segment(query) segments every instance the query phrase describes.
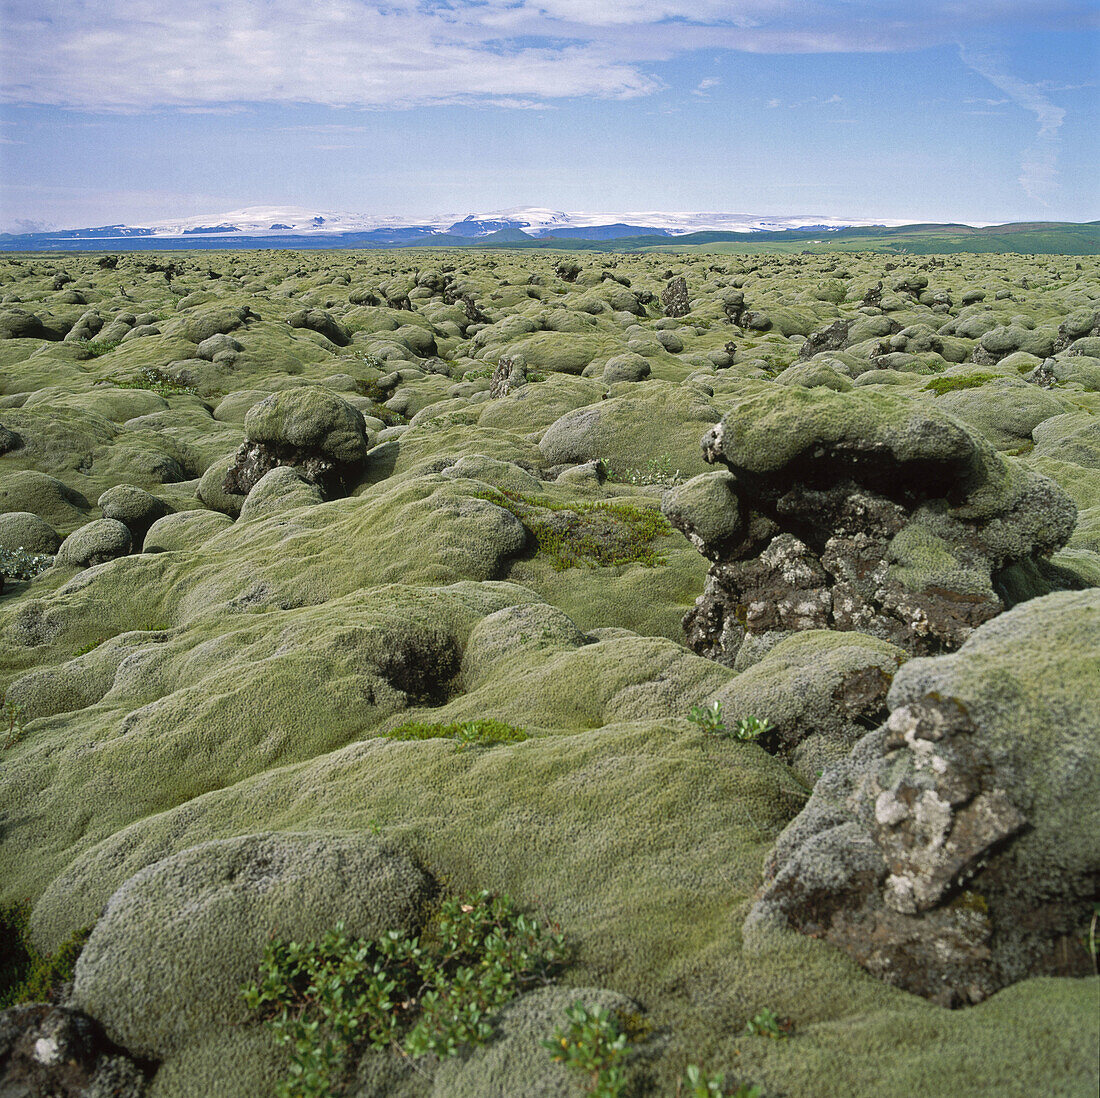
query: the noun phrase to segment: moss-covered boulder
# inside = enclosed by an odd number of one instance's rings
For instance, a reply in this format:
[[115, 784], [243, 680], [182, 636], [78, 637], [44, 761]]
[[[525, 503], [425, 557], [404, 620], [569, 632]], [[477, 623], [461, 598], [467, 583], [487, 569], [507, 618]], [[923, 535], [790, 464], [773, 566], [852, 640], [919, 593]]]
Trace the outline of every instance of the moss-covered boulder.
[[294, 941], [318, 937], [340, 920], [351, 935], [374, 938], [391, 929], [415, 934], [422, 904], [431, 894], [431, 882], [403, 853], [368, 836], [268, 832], [201, 844], [156, 863], [130, 879], [112, 896], [82, 952], [75, 971], [73, 999], [78, 1008], [99, 1019], [112, 1039], [142, 1057], [160, 1059], [212, 1032], [251, 1021], [240, 990], [256, 977], [265, 945], [273, 936]]
[[359, 470], [365, 460], [369, 443], [363, 415], [358, 409], [328, 389], [320, 386], [303, 386], [272, 394], [253, 406], [246, 414], [244, 424], [246, 438], [224, 480], [223, 490], [230, 494], [247, 495], [263, 476], [280, 466], [293, 465], [302, 476], [329, 494], [345, 494], [349, 479]]
[[30, 512], [11, 511], [0, 514], [0, 551], [11, 552], [21, 549], [29, 553], [55, 554], [62, 539], [49, 523]]
[[99, 497], [97, 504], [101, 509], [104, 518], [118, 520], [130, 530], [134, 545], [141, 545], [149, 528], [159, 519], [170, 513], [171, 507], [165, 501], [134, 485], [120, 484], [109, 489]]
[[167, 515], [155, 521], [146, 533], [141, 550], [146, 553], [196, 549], [211, 537], [231, 526], [233, 521], [227, 515], [211, 510], [188, 510]]

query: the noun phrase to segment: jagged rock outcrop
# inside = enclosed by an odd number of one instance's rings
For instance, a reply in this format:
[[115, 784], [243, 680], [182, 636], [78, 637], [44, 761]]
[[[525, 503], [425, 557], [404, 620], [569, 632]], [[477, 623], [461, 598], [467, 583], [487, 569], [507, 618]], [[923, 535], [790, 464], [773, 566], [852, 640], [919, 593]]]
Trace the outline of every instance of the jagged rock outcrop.
[[825, 770], [805, 808], [783, 832], [765, 863], [765, 885], [746, 923], [746, 940], [770, 927], [790, 926], [840, 947], [876, 976], [947, 1006], [971, 1004], [1016, 981], [1036, 975], [1088, 975], [1094, 970], [1085, 944], [1090, 907], [1100, 880], [1100, 860], [1094, 839], [1100, 819], [1100, 687], [1094, 654], [1100, 649], [1100, 590], [1058, 593], [1027, 604], [981, 627], [958, 652], [944, 658], [911, 660], [898, 671], [888, 696], [889, 718], [860, 741], [847, 758]]
[[1058, 585], [1062, 580], [1043, 559], [1065, 544], [1077, 521], [1075, 504], [1054, 482], [1004, 457], [957, 420], [933, 408], [877, 393], [771, 385], [741, 399], [703, 438], [704, 458], [727, 469], [699, 476], [665, 495], [665, 513], [712, 562], [703, 593], [683, 621], [691, 648], [731, 667], [747, 634], [776, 638], [806, 629], [858, 630], [885, 639], [919, 656], [954, 650], [980, 625], [1005, 609], [997, 577], [1015, 562], [1032, 561]]

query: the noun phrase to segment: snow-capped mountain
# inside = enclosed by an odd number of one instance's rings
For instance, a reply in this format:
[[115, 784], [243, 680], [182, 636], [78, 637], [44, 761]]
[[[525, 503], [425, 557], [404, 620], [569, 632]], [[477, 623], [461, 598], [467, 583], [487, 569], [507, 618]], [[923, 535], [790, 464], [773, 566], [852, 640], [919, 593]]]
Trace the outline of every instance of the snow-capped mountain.
[[710, 212], [633, 211], [602, 213], [560, 211], [546, 208], [522, 207], [479, 213], [430, 215], [422, 218], [332, 211], [293, 206], [253, 206], [222, 213], [152, 221], [136, 225], [115, 225], [55, 231], [49, 235], [59, 238], [108, 240], [114, 238], [222, 238], [298, 236], [322, 237], [335, 234], [372, 233], [419, 236], [438, 233], [467, 238], [483, 237], [506, 230], [518, 230], [530, 236], [682, 235], [702, 231], [747, 232], [799, 229], [826, 230], [867, 225], [897, 226], [909, 223], [902, 220], [841, 218], [813, 215], [774, 217], [749, 214]]

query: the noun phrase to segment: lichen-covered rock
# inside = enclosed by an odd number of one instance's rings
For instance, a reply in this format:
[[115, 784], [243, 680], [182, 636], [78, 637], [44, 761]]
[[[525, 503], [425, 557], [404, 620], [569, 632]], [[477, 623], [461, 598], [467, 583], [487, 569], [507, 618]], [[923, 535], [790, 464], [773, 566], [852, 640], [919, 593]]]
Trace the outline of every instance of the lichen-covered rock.
[[1100, 822], [1100, 684], [1094, 654], [1100, 650], [1100, 591], [1060, 592], [1020, 607], [983, 626], [952, 656], [912, 660], [900, 670], [887, 697], [891, 715], [841, 762], [825, 771], [806, 807], [781, 835], [765, 866], [765, 886], [745, 926], [750, 935], [774, 924], [787, 924], [836, 944], [878, 977], [946, 1005], [973, 1003], [1018, 980], [1037, 975], [1084, 975], [1093, 971], [1082, 933], [1100, 876], [1095, 834]]
[[71, 566], [85, 568], [129, 554], [133, 540], [130, 530], [120, 521], [110, 518], [103, 518], [86, 524], [71, 534], [62, 542], [56, 557], [56, 567]]
[[198, 498], [209, 508], [234, 519], [239, 515], [247, 492], [236, 490], [236, 480], [232, 492], [225, 486], [231, 472], [237, 468], [238, 453], [234, 452], [212, 463], [206, 470], [200, 479], [197, 489]]
[[101, 1022], [109, 1037], [140, 1056], [160, 1058], [187, 1045], [206, 1032], [250, 1021], [240, 988], [256, 977], [265, 944], [272, 936], [300, 940], [319, 937], [340, 920], [351, 936], [375, 937], [390, 929], [416, 933], [422, 903], [432, 894], [431, 882], [406, 856], [366, 835], [338, 835], [271, 832], [209, 842], [186, 849], [139, 872], [114, 893], [86, 944], [75, 969], [73, 1004]]
[[361, 467], [367, 455], [368, 439], [363, 414], [347, 401], [322, 386], [304, 386], [273, 394], [251, 407], [244, 420], [246, 440], [238, 450], [234, 463], [225, 476], [222, 487], [228, 494], [247, 495], [265, 474], [280, 466], [294, 466], [303, 478], [317, 485], [329, 495], [346, 494], [348, 482]]
[[288, 323], [292, 328], [305, 328], [321, 334], [338, 346], [346, 346], [350, 340], [349, 332], [326, 310], [318, 308], [310, 308], [296, 311], [286, 318]]
[[90, 505], [83, 495], [57, 478], [36, 470], [27, 469], [13, 472], [0, 478], [0, 513], [17, 511], [32, 513], [55, 527], [70, 528], [82, 520]]
[[22, 440], [18, 433], [0, 424], [0, 456], [18, 448], [22, 445]]
[[[947, 414], [887, 395], [863, 390], [844, 392], [773, 385], [740, 399], [702, 441], [706, 460], [727, 466], [730, 475], [712, 475], [704, 494], [696, 481], [666, 494], [664, 511], [712, 560], [704, 592], [684, 621], [689, 643], [698, 652], [732, 665], [745, 636], [825, 628], [871, 633], [918, 655], [956, 649], [975, 627], [1004, 610], [998, 573], [1018, 562], [1047, 557], [1067, 542], [1076, 521], [1076, 506], [1054, 482], [998, 455], [989, 444]], [[739, 525], [707, 534], [723, 492], [731, 497], [723, 513], [739, 513]]]

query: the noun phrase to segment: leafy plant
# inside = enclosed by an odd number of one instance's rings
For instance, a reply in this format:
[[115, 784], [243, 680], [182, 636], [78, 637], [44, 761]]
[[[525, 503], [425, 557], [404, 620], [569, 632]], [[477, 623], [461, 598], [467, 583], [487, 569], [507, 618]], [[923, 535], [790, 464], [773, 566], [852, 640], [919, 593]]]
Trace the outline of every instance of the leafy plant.
[[542, 1045], [549, 1050], [554, 1061], [563, 1064], [586, 1077], [589, 1093], [597, 1098], [618, 1098], [623, 1094], [626, 1084], [623, 1065], [628, 1049], [628, 1038], [613, 1015], [602, 1008], [589, 1009], [578, 999], [565, 1011], [569, 1027], [556, 1029], [552, 1038], [543, 1040]]
[[781, 1018], [771, 1009], [765, 1008], [757, 1014], [746, 1024], [745, 1035], [762, 1036], [774, 1039], [783, 1039], [789, 1036], [793, 1028], [793, 1024], [789, 1018]]
[[120, 344], [122, 340], [100, 340], [93, 339], [89, 340], [81, 340], [80, 342], [88, 356], [93, 358], [102, 356], [117, 348]]
[[75, 964], [92, 929], [90, 925], [77, 931], [52, 955], [43, 955], [34, 947], [29, 935], [30, 902], [24, 901], [0, 906], [0, 1009], [23, 1003], [54, 1001], [63, 985], [72, 979]]
[[399, 740], [422, 740], [444, 738], [457, 740], [459, 751], [469, 746], [491, 746], [499, 744], [524, 742], [528, 737], [525, 731], [491, 719], [480, 719], [466, 722], [436, 723], [408, 722], [384, 734], [387, 738]]
[[23, 720], [25, 705], [13, 702], [7, 696], [6, 692], [0, 692], [0, 731], [5, 737], [0, 747], [6, 749], [21, 741], [25, 735]]
[[271, 941], [265, 950], [258, 982], [241, 991], [249, 1008], [261, 1014], [292, 1058], [290, 1076], [276, 1087], [279, 1098], [330, 1098], [342, 1090], [342, 1080], [354, 1055], [367, 1050], [392, 1048], [407, 1057], [455, 1055], [465, 1047], [485, 1042], [491, 1034], [490, 1016], [520, 991], [547, 978], [564, 957], [564, 938], [516, 911], [508, 897], [482, 891], [463, 899], [443, 902], [433, 933], [422, 940], [392, 929], [374, 940], [347, 937], [341, 923], [316, 942]]
[[688, 719], [699, 726], [702, 731], [714, 735], [725, 735], [728, 731], [723, 718], [721, 703], [713, 700], [708, 706], [693, 705], [689, 711]]
[[731, 727], [726, 724], [720, 701], [712, 701], [708, 706], [693, 705], [689, 711], [688, 719], [695, 723], [705, 732], [712, 735], [729, 736], [743, 742], [749, 742], [758, 738], [772, 728], [768, 721], [759, 719], [751, 715], [740, 719]]
[[605, 461], [608, 477], [612, 481], [637, 485], [652, 485], [664, 487], [673, 487], [683, 483], [685, 479], [679, 468], [674, 468], [674, 460], [671, 455], [667, 454], [658, 457], [650, 458], [643, 468], [624, 467], [612, 462]]
[[737, 721], [736, 725], [730, 730], [730, 734], [738, 740], [746, 742], [754, 740], [770, 730], [772, 726], [768, 721], [759, 719], [751, 715]]
[[18, 581], [27, 581], [51, 567], [55, 561], [52, 555], [31, 553], [20, 547], [13, 550], [0, 548], [0, 575]]
[[676, 1098], [761, 1098], [762, 1093], [759, 1087], [745, 1084], [739, 1086], [735, 1091], [727, 1092], [725, 1088], [725, 1077], [723, 1073], [709, 1074], [697, 1065], [689, 1065], [677, 1085]]

